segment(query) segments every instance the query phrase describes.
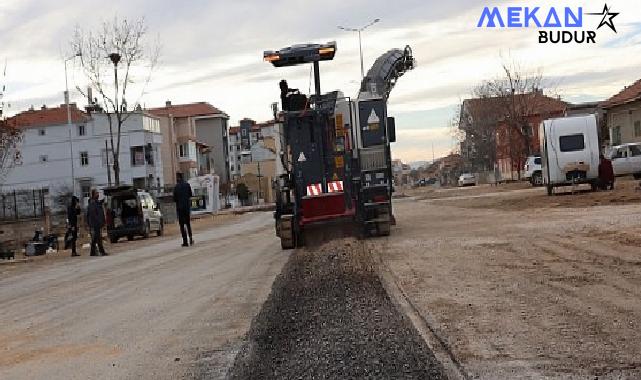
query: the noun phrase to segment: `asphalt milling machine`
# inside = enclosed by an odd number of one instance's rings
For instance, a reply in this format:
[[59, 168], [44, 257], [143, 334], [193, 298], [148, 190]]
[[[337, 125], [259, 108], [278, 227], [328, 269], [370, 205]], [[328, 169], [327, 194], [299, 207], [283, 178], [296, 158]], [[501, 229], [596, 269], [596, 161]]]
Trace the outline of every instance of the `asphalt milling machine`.
[[387, 236], [394, 221], [392, 211], [392, 166], [390, 144], [395, 141], [395, 121], [387, 113], [387, 100], [398, 78], [416, 65], [410, 47], [390, 50], [379, 57], [362, 80], [358, 97], [352, 100], [339, 91], [321, 94], [319, 61], [333, 61], [337, 47], [335, 41], [331, 43], [296, 45], [275, 51], [264, 51], [264, 60], [276, 67], [313, 64], [315, 94], [308, 96], [289, 89], [285, 81], [281, 81], [282, 118], [281, 145], [280, 159], [285, 173], [274, 184], [276, 196], [275, 226], [283, 249], [291, 249], [305, 244], [304, 233], [311, 227], [338, 221], [352, 223], [365, 236]]

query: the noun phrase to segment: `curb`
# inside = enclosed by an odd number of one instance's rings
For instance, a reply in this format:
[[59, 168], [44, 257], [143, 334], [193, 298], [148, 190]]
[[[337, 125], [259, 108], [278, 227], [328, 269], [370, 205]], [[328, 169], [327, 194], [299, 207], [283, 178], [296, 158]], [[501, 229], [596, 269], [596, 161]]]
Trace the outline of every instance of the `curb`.
[[421, 337], [426, 343], [436, 358], [442, 365], [447, 378], [451, 380], [468, 380], [472, 379], [463, 366], [454, 355], [446, 339], [442, 338], [434, 327], [435, 323], [430, 317], [426, 317], [419, 313], [417, 308], [407, 296], [389, 267], [383, 261], [379, 253], [370, 251], [373, 255], [378, 268], [378, 273], [384, 287], [393, 303], [398, 307], [399, 311], [407, 316]]

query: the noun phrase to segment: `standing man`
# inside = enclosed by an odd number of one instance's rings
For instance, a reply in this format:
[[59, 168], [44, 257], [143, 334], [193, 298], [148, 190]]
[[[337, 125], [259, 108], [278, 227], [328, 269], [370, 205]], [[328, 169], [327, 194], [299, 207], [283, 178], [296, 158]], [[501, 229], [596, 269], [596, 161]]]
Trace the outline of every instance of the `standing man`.
[[[182, 173], [177, 173], [177, 183], [174, 189], [173, 195], [173, 199], [176, 205], [176, 209], [181, 233], [183, 242], [181, 246], [186, 247], [194, 244], [190, 222], [191, 198], [193, 194], [191, 187], [184, 179]], [[187, 233], [189, 237], [189, 245], [187, 238]]]
[[86, 216], [91, 236], [91, 243], [90, 256], [98, 256], [97, 249], [101, 256], [108, 256], [104, 249], [102, 241], [102, 236], [101, 232], [102, 228], [105, 224], [105, 217], [102, 202], [98, 201], [99, 195], [97, 189], [92, 189]]
[[71, 246], [72, 256], [81, 256], [77, 252], [76, 248], [76, 244], [78, 232], [78, 215], [80, 215], [80, 209], [79, 200], [76, 196], [72, 196], [71, 202], [67, 210], [67, 214], [68, 228], [67, 233], [65, 239], [65, 248], [69, 245]]
[[613, 169], [611, 161], [602, 154], [600, 154], [600, 162], [598, 167], [599, 179], [599, 188], [602, 190], [608, 190], [606, 189], [614, 190], [614, 186], [615, 178]]

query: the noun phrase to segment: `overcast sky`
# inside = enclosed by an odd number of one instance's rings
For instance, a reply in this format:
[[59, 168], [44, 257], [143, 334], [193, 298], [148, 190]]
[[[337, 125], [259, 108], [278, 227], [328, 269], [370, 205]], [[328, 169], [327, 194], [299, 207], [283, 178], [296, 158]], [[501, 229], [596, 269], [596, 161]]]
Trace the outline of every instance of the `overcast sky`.
[[[390, 114], [397, 117], [397, 141], [393, 155], [406, 161], [431, 159], [433, 143], [436, 157], [446, 154], [454, 146], [449, 124], [460, 101], [468, 96], [477, 82], [499, 76], [501, 61], [515, 61], [529, 70], [542, 69], [555, 91], [571, 102], [605, 99], [641, 77], [641, 21], [636, 0], [608, 0], [611, 11], [621, 13], [614, 19], [617, 35], [606, 27], [599, 29], [597, 45], [539, 45], [535, 29], [478, 29], [476, 25], [484, 6], [504, 5], [537, 6], [583, 6], [586, 12], [600, 12], [605, 4], [599, 1], [502, 1], [350, 0], [300, 1], [216, 0], [118, 0], [104, 1], [82, 0], [0, 0], [0, 59], [8, 61], [6, 101], [12, 103], [8, 113], [23, 111], [29, 106], [62, 104], [65, 83], [63, 59], [75, 24], [90, 29], [115, 15], [130, 18], [145, 17], [151, 38], [158, 36], [162, 44], [161, 64], [141, 101], [148, 107], [162, 106], [167, 99], [175, 103], [207, 101], [229, 114], [232, 126], [245, 116], [260, 121], [270, 118], [270, 104], [279, 98], [277, 82], [286, 77], [292, 86], [306, 92], [310, 88], [309, 67], [275, 68], [262, 61], [262, 50], [273, 50], [296, 43], [337, 41], [338, 49], [335, 60], [321, 63], [322, 90], [338, 90], [355, 97], [360, 80], [357, 35], [337, 29], [338, 25], [356, 27], [378, 18], [382, 20], [362, 34], [366, 70], [380, 54], [391, 48], [412, 47], [418, 66], [399, 81], [390, 98]], [[86, 82], [77, 68], [70, 67], [70, 88], [85, 87]], [[592, 29], [600, 22], [599, 16], [585, 16], [584, 23]], [[76, 90], [71, 95], [81, 104], [85, 104]]]

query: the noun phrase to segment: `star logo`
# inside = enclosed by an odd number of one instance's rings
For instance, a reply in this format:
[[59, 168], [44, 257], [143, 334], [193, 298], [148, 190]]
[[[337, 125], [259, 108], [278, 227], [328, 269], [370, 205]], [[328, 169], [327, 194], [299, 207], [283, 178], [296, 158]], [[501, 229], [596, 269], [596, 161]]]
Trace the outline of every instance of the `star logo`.
[[596, 15], [603, 16], [602, 20], [597, 28], [597, 30], [601, 28], [602, 26], [606, 25], [611, 28], [611, 30], [617, 33], [616, 29], [613, 22], [613, 18], [620, 14], [617, 12], [610, 12], [610, 8], [608, 7], [606, 3], [602, 12], [600, 13], [586, 13], [589, 15]]

